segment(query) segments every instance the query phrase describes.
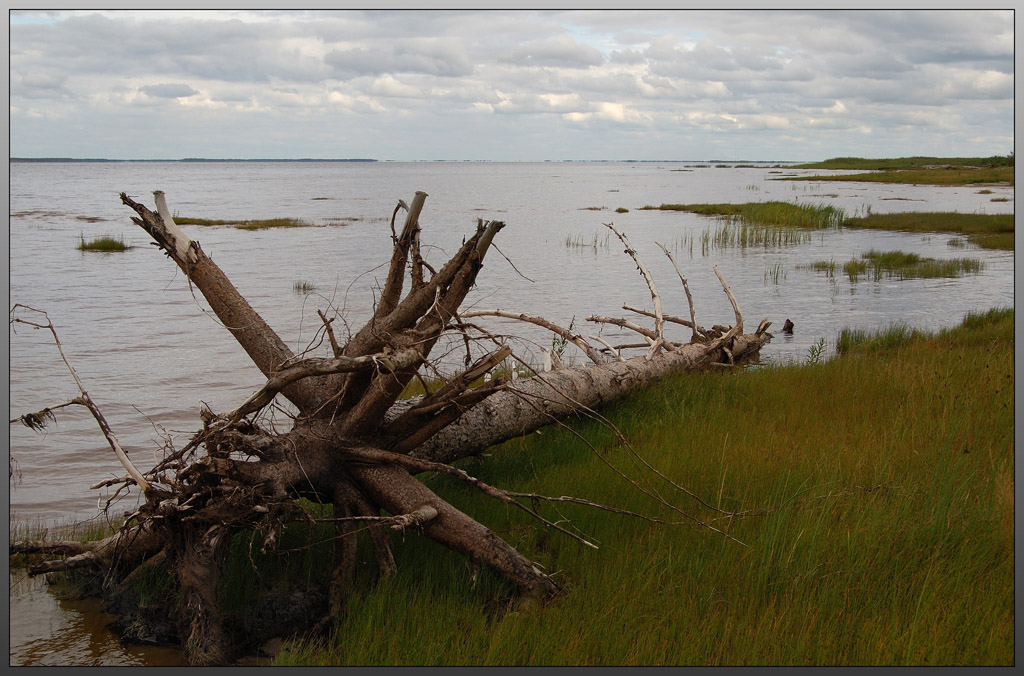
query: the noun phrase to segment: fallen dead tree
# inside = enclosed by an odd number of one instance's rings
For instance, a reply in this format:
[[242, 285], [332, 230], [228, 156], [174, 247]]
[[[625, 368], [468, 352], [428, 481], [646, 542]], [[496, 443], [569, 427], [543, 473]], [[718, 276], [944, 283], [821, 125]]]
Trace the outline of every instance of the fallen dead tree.
[[[442, 499], [413, 475], [428, 471], [451, 475], [492, 497], [523, 510], [546, 526], [590, 545], [584, 538], [545, 518], [536, 505], [549, 497], [507, 491], [487, 484], [450, 464], [574, 413], [590, 410], [672, 373], [738, 363], [755, 354], [771, 337], [763, 320], [754, 333], [744, 334], [741, 310], [724, 279], [718, 275], [735, 313], [735, 325], [707, 330], [697, 324], [686, 279], [676, 266], [689, 302], [690, 320], [665, 315], [655, 282], [622, 233], [609, 223], [636, 263], [650, 291], [654, 309], [634, 312], [655, 318], [653, 330], [626, 319], [594, 316], [589, 321], [633, 330], [643, 341], [644, 354], [630, 358], [598, 336], [594, 342], [540, 317], [501, 311], [458, 312], [503, 222], [483, 220], [449, 261], [435, 269], [421, 257], [419, 217], [427, 195], [419, 191], [408, 206], [400, 202], [391, 220], [393, 249], [387, 275], [371, 318], [343, 345], [337, 341], [330, 318], [320, 313], [333, 356], [315, 357], [294, 353], [249, 304], [200, 246], [175, 225], [162, 192], [155, 192], [156, 212], [121, 193], [122, 202], [135, 212], [133, 219], [183, 272], [267, 379], [265, 385], [231, 412], [201, 411], [202, 427], [186, 445], [143, 474], [130, 462], [95, 405], [89, 408], [127, 471], [120, 484], [140, 486], [146, 500], [117, 535], [95, 544], [19, 543], [11, 551], [55, 551], [72, 557], [35, 564], [31, 573], [92, 567], [114, 584], [157, 562], [167, 562], [181, 594], [179, 636], [192, 664], [223, 664], [233, 651], [217, 604], [216, 585], [233, 537], [242, 530], [263, 533], [264, 548], [272, 548], [284, 524], [297, 517], [299, 497], [334, 506], [334, 559], [327, 620], [341, 609], [354, 574], [357, 531], [367, 531], [383, 576], [396, 568], [388, 528], [415, 528], [425, 536], [492, 568], [516, 584], [525, 599], [555, 592], [555, 583], [537, 565], [485, 526]], [[539, 325], [582, 350], [592, 364], [569, 368], [560, 365], [527, 379], [509, 381], [498, 367], [514, 356], [508, 343], [472, 322], [486, 316], [507, 317]], [[418, 398], [400, 399], [408, 384], [430, 363], [431, 350], [444, 335], [465, 339], [467, 367]], [[281, 434], [261, 424], [260, 414], [278, 397], [285, 397], [296, 409], [291, 429]], [[663, 332], [666, 322], [689, 326], [692, 338], [686, 343], [669, 340]], [[49, 329], [61, 347], [51, 323], [23, 318], [29, 308], [14, 307], [11, 320]], [[58, 407], [20, 417], [21, 422], [39, 425]], [[68, 362], [82, 395], [67, 404], [91, 405], [83, 385]], [[469, 342], [489, 344], [483, 356], [470, 360]], [[395, 221], [402, 206], [407, 213], [400, 232]]]

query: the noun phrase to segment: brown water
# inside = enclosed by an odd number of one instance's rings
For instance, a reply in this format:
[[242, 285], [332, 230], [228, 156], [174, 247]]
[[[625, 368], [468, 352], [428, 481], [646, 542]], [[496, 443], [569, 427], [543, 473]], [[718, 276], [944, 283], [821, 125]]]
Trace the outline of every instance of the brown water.
[[42, 578], [29, 578], [21, 571], [12, 571], [10, 578], [10, 637], [11, 641], [10, 664], [24, 666], [110, 666], [131, 665], [172, 666], [185, 664], [181, 651], [172, 647], [145, 646], [122, 643], [107, 627], [114, 618], [101, 610], [99, 601], [91, 600], [80, 601], [60, 600], [48, 591]]
[[[931, 330], [958, 323], [966, 312], [1013, 305], [1013, 253], [949, 247], [950, 236], [843, 230], [823, 231], [801, 247], [719, 250], [703, 257], [698, 242], [692, 255], [686, 243], [714, 222], [692, 214], [637, 210], [642, 206], [684, 202], [790, 201], [838, 206], [848, 213], [907, 211], [1013, 212], [1012, 187], [981, 195], [979, 188], [786, 182], [776, 168], [700, 168], [680, 164], [626, 163], [125, 163], [14, 163], [10, 165], [10, 301], [47, 311], [75, 368], [130, 456], [141, 467], [153, 466], [169, 443], [179, 448], [197, 426], [201, 402], [219, 411], [231, 409], [262, 385], [261, 376], [172, 265], [147, 240], [117, 196], [121, 190], [148, 204], [153, 190], [165, 190], [172, 213], [207, 218], [299, 217], [321, 226], [249, 232], [225, 227], [184, 226], [268, 321], [296, 351], [306, 347], [319, 324], [316, 309], [337, 309], [349, 327], [358, 327], [368, 315], [390, 251], [389, 219], [396, 202], [421, 189], [429, 194], [421, 221], [427, 261], [442, 262], [481, 218], [507, 221], [495, 244], [517, 267], [491, 254], [468, 304], [534, 314], [593, 333], [583, 319], [592, 314], [623, 316], [622, 304], [649, 307], [651, 298], [636, 269], [602, 223], [612, 222], [626, 233], [658, 282], [667, 314], [689, 314], [675, 271], [654, 242], [673, 248], [693, 291], [698, 322], [732, 324], [732, 310], [711, 267], [719, 265], [751, 326], [767, 316], [777, 330], [788, 317], [797, 325], [794, 336], [778, 335], [762, 354], [764, 361], [803, 361], [810, 346], [824, 337], [828, 353], [840, 328], [882, 328], [896, 321]], [[12, 426], [9, 442], [17, 473], [9, 494], [12, 518], [42, 522], [93, 517], [110, 493], [88, 486], [124, 473], [86, 412], [71, 408], [44, 434]], [[12, 633], [12, 661], [47, 659], [59, 664], [129, 663], [138, 656], [104, 633], [94, 611], [48, 598], [43, 589], [11, 584], [11, 617], [26, 617]], [[20, 326], [10, 334], [10, 416], [65, 402], [77, 392], [47, 333]], [[862, 281], [856, 284], [796, 268], [801, 263], [830, 258], [840, 264], [869, 249], [910, 251], [935, 258], [974, 257], [985, 262], [984, 272], [958, 279]], [[537, 364], [550, 335], [529, 325], [495, 319], [485, 327], [521, 337], [512, 346]], [[135, 248], [118, 255], [76, 251], [79, 237], [121, 236]], [[114, 514], [134, 509], [134, 494], [115, 504]], [[566, 239], [594, 240], [599, 247], [566, 246]], [[313, 294], [295, 293], [298, 281], [317, 286]], [[776, 265], [785, 272], [775, 283], [766, 276]], [[601, 334], [614, 342], [623, 336], [605, 328]]]

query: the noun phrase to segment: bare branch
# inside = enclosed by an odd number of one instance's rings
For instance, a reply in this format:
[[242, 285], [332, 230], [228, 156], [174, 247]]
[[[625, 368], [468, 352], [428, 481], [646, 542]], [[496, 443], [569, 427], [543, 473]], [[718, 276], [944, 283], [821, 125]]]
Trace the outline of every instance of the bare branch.
[[649, 354], [649, 358], [652, 356], [657, 346], [663, 339], [663, 324], [661, 300], [652, 276], [645, 266], [641, 262], [637, 253], [631, 246], [625, 234], [620, 231], [610, 223], [603, 224], [613, 231], [626, 247], [625, 252], [633, 259], [645, 280], [650, 291], [655, 309], [655, 345], [652, 345], [652, 350]]
[[683, 286], [688, 302], [690, 313], [690, 326], [692, 330], [691, 343], [696, 342], [699, 328], [695, 321], [695, 316], [693, 300], [686, 278], [681, 271], [673, 256], [663, 244], [657, 243], [672, 263]]
[[[139, 470], [134, 466], [118, 441], [100, 410], [91, 399], [85, 389], [82, 381], [65, 354], [55, 329], [46, 312], [22, 305], [16, 304], [11, 311], [11, 321], [29, 324], [49, 330], [60, 355], [63, 361], [69, 370], [79, 389], [80, 397], [76, 398], [75, 403], [81, 403], [90, 411], [119, 461], [128, 473], [143, 490], [149, 489], [150, 485]], [[18, 307], [42, 314], [46, 319], [46, 325], [35, 324], [14, 317], [14, 313]]]
[[522, 313], [514, 313], [497, 309], [491, 311], [473, 310], [475, 311], [462, 312], [460, 316], [464, 318], [491, 316], [521, 321], [534, 324], [549, 330], [577, 346], [596, 364], [600, 364], [605, 361], [600, 352], [591, 346], [581, 335], [572, 333], [568, 330], [541, 317], [529, 315]]

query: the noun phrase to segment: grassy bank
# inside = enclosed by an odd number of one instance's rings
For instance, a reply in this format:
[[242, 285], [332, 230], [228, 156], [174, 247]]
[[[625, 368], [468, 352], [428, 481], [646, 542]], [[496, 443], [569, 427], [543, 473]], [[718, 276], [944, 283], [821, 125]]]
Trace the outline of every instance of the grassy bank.
[[872, 214], [862, 217], [846, 218], [843, 222], [844, 227], [867, 229], [890, 230], [912, 232], [934, 232], [963, 234], [972, 242], [983, 248], [1014, 250], [1014, 214], [973, 214], [949, 212], [906, 212], [907, 213]]
[[872, 171], [868, 173], [820, 176], [786, 177], [786, 180], [823, 181], [847, 181], [947, 185], [996, 184], [1014, 184], [1014, 159], [1012, 155], [981, 158], [953, 158], [917, 157], [882, 159], [873, 159], [849, 157], [829, 159], [823, 162], [796, 165], [792, 168]]
[[[606, 426], [578, 419], [569, 430], [553, 427], [493, 449], [485, 462], [468, 461], [462, 466], [484, 481], [514, 490], [582, 497], [684, 524], [661, 525], [561, 502], [539, 507], [549, 518], [567, 518], [601, 549], [595, 551], [541, 527], [446, 476], [420, 475], [424, 481], [552, 572], [565, 591], [539, 608], [516, 609], [510, 586], [485, 568], [476, 576], [463, 558], [413, 533], [392, 532], [399, 573], [377, 584], [371, 549], [361, 542], [355, 588], [332, 639], [286, 641], [277, 665], [1010, 665], [1014, 664], [1014, 521], [1013, 310], [969, 316], [962, 326], [932, 336], [896, 326], [879, 334], [847, 330], [835, 342], [841, 356], [823, 362], [674, 377], [603, 411], [644, 458], [711, 507], [703, 507], [646, 472], [657, 491], [736, 540], [710, 532], [645, 498], [606, 465], [638, 479], [636, 465]], [[284, 614], [295, 592], [329, 583], [331, 524], [296, 524], [282, 533], [277, 553], [260, 554], [263, 534], [237, 536], [219, 595], [230, 621], [240, 626], [268, 590]], [[166, 608], [175, 602], [158, 591], [167, 571], [157, 568], [152, 579], [139, 581], [140, 607]]]
[[[529, 525], [516, 514], [441, 476], [423, 478], [556, 573], [566, 592], [539, 609], [509, 613], [509, 588], [485, 569], [475, 583], [463, 559], [410, 534], [397, 539], [398, 575], [376, 586], [360, 583], [338, 628], [337, 642], [288, 642], [278, 664], [859, 664], [1014, 664], [1013, 450], [1013, 310], [971, 317], [962, 327], [931, 337], [906, 330], [845, 338], [842, 357], [816, 364], [674, 378], [606, 411], [642, 455], [712, 506], [753, 514], [731, 518], [689, 502], [662, 482], [657, 488], [746, 545], [688, 526], [662, 526], [568, 505], [558, 510], [602, 547], [597, 552]], [[550, 429], [504, 445], [485, 464], [467, 466], [480, 479], [519, 490], [577, 495], [677, 521], [679, 515], [659, 509], [614, 475], [574, 433]], [[593, 422], [573, 425], [625, 473], [636, 473], [610, 431]]]

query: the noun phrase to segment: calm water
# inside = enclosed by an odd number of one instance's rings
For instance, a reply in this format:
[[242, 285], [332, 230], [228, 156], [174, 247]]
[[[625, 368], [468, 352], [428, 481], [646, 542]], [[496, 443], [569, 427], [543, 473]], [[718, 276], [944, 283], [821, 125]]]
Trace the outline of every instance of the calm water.
[[[218, 411], [233, 408], [263, 383], [260, 374], [189, 288], [186, 280], [130, 220], [131, 210], [119, 203], [119, 191], [151, 206], [153, 189], [164, 190], [173, 213], [208, 218], [299, 217], [319, 227], [249, 232], [226, 227], [185, 226], [268, 322], [298, 351], [309, 345], [319, 324], [316, 309], [336, 308], [354, 331], [368, 315], [390, 251], [389, 219], [398, 198], [409, 200], [417, 189], [429, 194], [421, 220], [427, 261], [443, 263], [482, 217], [508, 223], [495, 242], [503, 255], [490, 253], [469, 304], [533, 313], [592, 335], [599, 329], [584, 322], [591, 313], [624, 317], [623, 304], [650, 308], [650, 296], [635, 266], [602, 223], [612, 222], [625, 232], [657, 280], [667, 314], [689, 314], [676, 273], [654, 242], [673, 249], [693, 292], [699, 324], [732, 324], [732, 310], [711, 268], [716, 263], [734, 291], [749, 327], [767, 316], [778, 330], [787, 317], [796, 324], [794, 336], [778, 335], [763, 352], [763, 360], [800, 361], [821, 337], [831, 346], [842, 327], [877, 328], [898, 321], [928, 330], [958, 323], [966, 312], [1013, 304], [1013, 253], [949, 247], [950, 236], [836, 230], [815, 234], [812, 242], [791, 248], [731, 249], [701, 255], [699, 234], [716, 222], [691, 214], [636, 210], [646, 204], [777, 200], [835, 205], [850, 214], [907, 211], [1013, 212], [1013, 188], [995, 188], [987, 195], [972, 187], [901, 186], [776, 180], [793, 172], [772, 168], [723, 168], [665, 163], [14, 163], [10, 179], [10, 301], [48, 311], [71, 362], [139, 468], [152, 466], [168, 442], [180, 447], [197, 425], [202, 401]], [[10, 493], [10, 509], [17, 517], [45, 521], [92, 517], [109, 494], [88, 487], [122, 471], [87, 412], [73, 408], [59, 414], [58, 424], [42, 435], [14, 426], [9, 439], [17, 476]], [[10, 417], [66, 401], [77, 392], [47, 333], [20, 326], [10, 334]], [[975, 257], [987, 266], [981, 274], [951, 280], [851, 281], [797, 268], [798, 264], [832, 259], [841, 264], [871, 249], [912, 251], [932, 258]], [[495, 320], [485, 326], [524, 338], [515, 345], [539, 364], [539, 346], [550, 345], [550, 335], [531, 326]], [[121, 236], [135, 248], [119, 255], [77, 251], [77, 242], [102, 235]], [[312, 295], [294, 292], [298, 281], [316, 286]], [[596, 247], [566, 246], [566, 239], [598, 243]], [[129, 496], [114, 511], [131, 510], [136, 502]], [[614, 341], [623, 336], [605, 328], [601, 334]], [[690, 333], [677, 326], [674, 336], [685, 340]], [[780, 270], [778, 282], [765, 277]]]

